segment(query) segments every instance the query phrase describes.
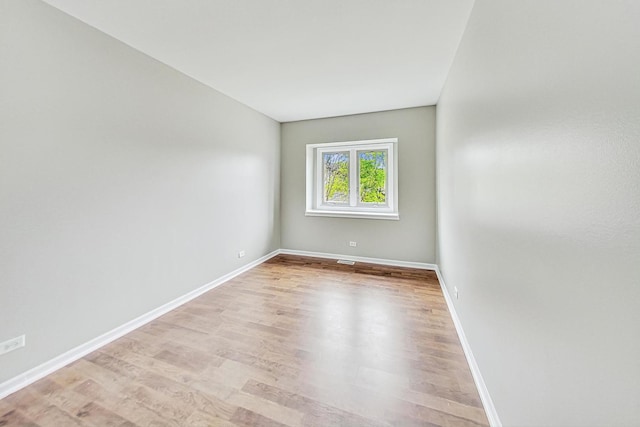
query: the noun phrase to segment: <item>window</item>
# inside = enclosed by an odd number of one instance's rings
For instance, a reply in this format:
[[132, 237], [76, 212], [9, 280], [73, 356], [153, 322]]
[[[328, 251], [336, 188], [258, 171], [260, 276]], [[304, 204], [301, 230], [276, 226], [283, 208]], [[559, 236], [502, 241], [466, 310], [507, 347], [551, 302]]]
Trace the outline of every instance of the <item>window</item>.
[[397, 162], [397, 138], [389, 138], [376, 140], [307, 144], [307, 185], [306, 216], [324, 216], [387, 219], [398, 219]]

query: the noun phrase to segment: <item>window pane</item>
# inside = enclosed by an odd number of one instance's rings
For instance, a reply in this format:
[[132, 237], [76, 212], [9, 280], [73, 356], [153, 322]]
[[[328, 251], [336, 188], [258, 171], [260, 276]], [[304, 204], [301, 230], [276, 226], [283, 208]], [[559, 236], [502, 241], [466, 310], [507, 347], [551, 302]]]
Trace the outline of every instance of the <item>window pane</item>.
[[349, 152], [336, 152], [332, 153], [323, 153], [323, 181], [324, 187], [323, 202], [328, 203], [349, 203]]
[[362, 151], [358, 152], [359, 169], [359, 200], [363, 203], [367, 203], [386, 204], [387, 178], [387, 150], [381, 150], [379, 151]]

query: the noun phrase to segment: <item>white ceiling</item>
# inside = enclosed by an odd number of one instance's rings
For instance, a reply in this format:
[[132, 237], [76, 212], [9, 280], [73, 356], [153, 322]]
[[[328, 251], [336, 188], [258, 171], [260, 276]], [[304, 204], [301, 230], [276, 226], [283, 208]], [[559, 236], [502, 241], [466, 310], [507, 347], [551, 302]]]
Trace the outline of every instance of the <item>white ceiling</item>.
[[67, 13], [211, 87], [281, 122], [436, 104], [472, 7], [474, 0], [43, 0]]

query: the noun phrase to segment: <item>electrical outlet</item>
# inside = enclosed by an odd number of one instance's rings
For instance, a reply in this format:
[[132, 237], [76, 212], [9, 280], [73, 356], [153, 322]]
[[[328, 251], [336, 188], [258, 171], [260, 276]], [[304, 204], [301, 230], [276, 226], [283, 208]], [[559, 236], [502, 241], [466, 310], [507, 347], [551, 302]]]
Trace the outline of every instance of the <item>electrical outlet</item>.
[[0, 355], [1, 355], [25, 346], [25, 335], [21, 335], [21, 336], [8, 340], [4, 342], [0, 343]]
[[246, 251], [242, 250], [238, 252], [238, 258], [241, 258], [245, 256], [245, 252]]
[[349, 244], [350, 247], [357, 247], [357, 242], [353, 241], [350, 241]]
[[457, 287], [454, 287], [454, 294], [456, 299], [458, 299], [459, 298], [459, 294], [458, 289]]

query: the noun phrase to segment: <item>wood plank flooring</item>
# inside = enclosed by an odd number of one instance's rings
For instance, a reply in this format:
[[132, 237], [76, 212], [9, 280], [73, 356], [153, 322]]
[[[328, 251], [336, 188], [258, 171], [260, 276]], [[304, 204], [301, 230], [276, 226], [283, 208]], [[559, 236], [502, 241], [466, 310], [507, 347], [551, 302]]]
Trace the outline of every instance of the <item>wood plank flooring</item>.
[[280, 255], [14, 394], [0, 401], [0, 426], [400, 426], [484, 426], [488, 423], [434, 272], [358, 263], [354, 266], [338, 265], [335, 260]]

